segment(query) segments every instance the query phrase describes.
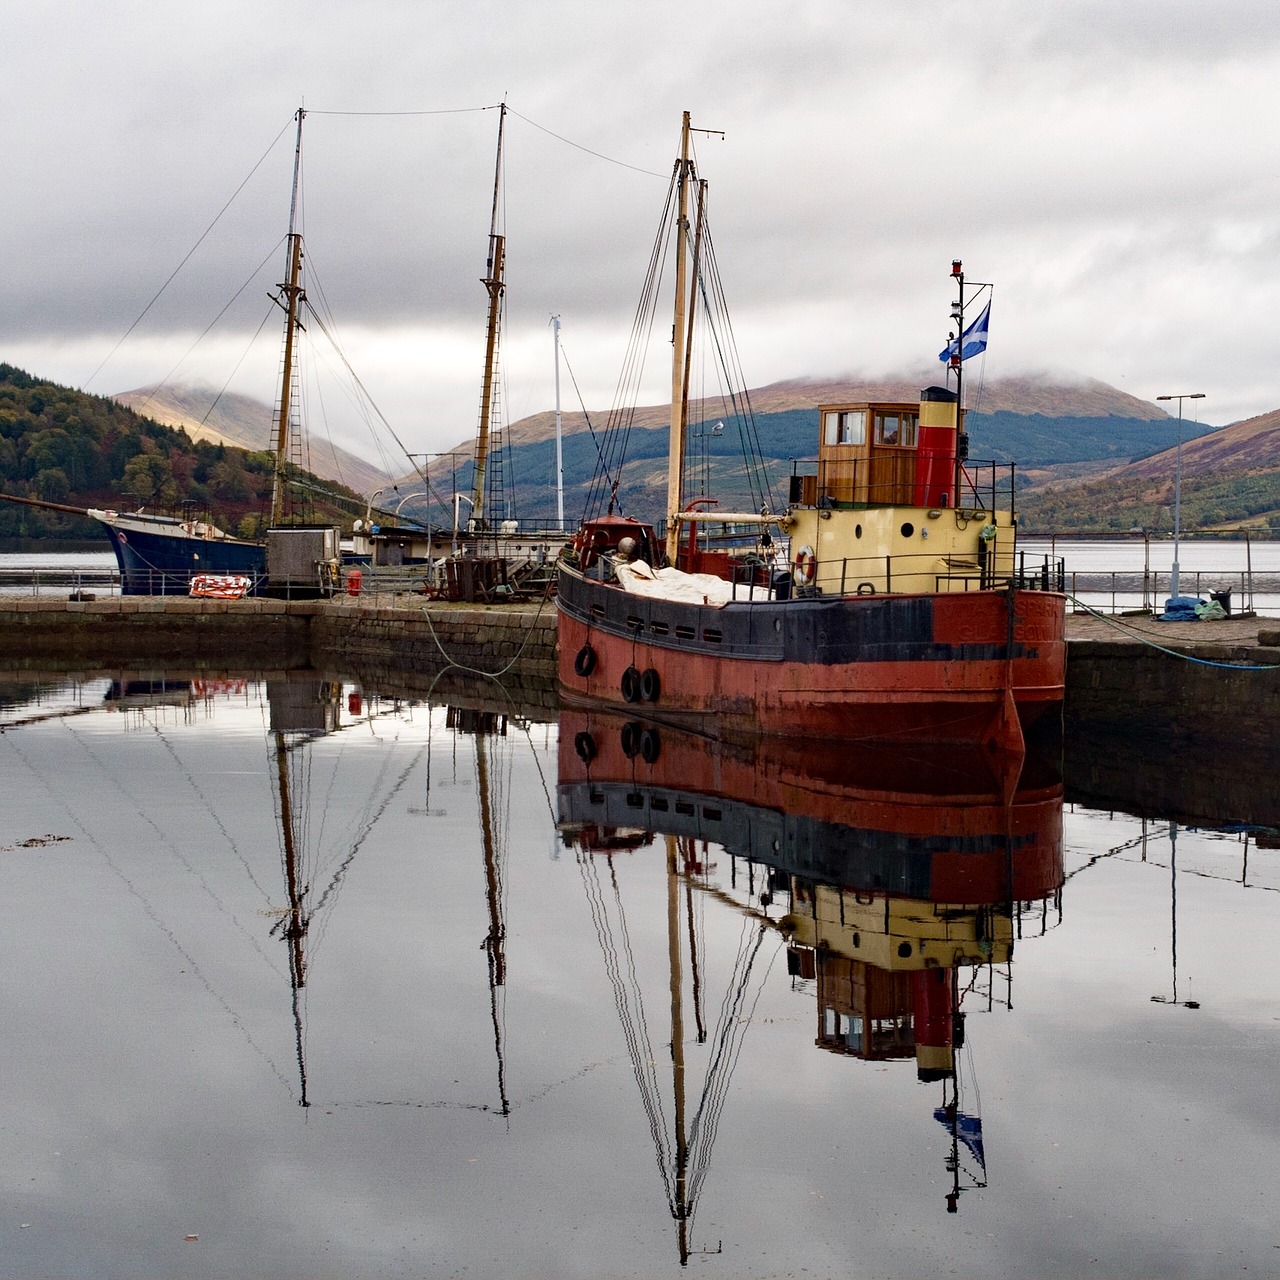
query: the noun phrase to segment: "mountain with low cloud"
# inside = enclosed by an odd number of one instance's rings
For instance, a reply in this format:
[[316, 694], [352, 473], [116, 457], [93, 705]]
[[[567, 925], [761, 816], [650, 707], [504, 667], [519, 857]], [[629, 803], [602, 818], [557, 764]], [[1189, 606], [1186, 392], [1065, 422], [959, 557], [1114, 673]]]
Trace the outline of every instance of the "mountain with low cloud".
[[[1065, 381], [1047, 376], [994, 379], [976, 387], [971, 379], [965, 392], [971, 418], [1006, 413], [1024, 417], [1096, 419], [1119, 419], [1136, 422], [1164, 422], [1169, 416], [1159, 407], [1096, 380]], [[921, 389], [940, 382], [938, 370], [924, 370], [881, 379], [831, 378], [792, 379], [773, 383], [748, 393], [754, 413], [760, 416], [814, 410], [821, 404], [872, 400], [917, 402]], [[555, 411], [543, 411], [518, 420], [509, 429], [513, 445], [531, 444], [554, 437]], [[639, 428], [665, 428], [669, 421], [669, 404], [659, 404], [636, 409], [633, 422]], [[721, 399], [693, 401], [690, 411], [690, 422], [723, 417], [726, 411]], [[581, 411], [562, 413], [564, 435], [586, 430], [586, 419]], [[592, 411], [593, 423], [604, 422], [604, 409]]]
[[[220, 394], [209, 386], [164, 386], [140, 388], [116, 394], [110, 398], [162, 424], [180, 429], [193, 439], [225, 444], [257, 451], [273, 451], [275, 430], [272, 407], [252, 397], [231, 393]], [[387, 484], [390, 478], [383, 470], [329, 441], [312, 437], [309, 443], [309, 458], [303, 463], [312, 473], [362, 493], [371, 493]]]

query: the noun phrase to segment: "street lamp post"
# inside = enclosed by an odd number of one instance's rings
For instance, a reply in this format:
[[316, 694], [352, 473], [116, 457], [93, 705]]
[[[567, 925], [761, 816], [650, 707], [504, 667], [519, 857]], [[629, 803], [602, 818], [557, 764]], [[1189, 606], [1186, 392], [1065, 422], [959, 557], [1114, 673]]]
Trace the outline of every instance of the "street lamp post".
[[1183, 401], [1189, 399], [1194, 400], [1204, 398], [1204, 393], [1183, 393], [1171, 395], [1161, 395], [1156, 397], [1156, 401], [1169, 401], [1176, 400], [1178, 404], [1178, 429], [1175, 470], [1174, 521], [1174, 550], [1172, 568], [1170, 598], [1176, 600], [1179, 594], [1180, 497], [1182, 426], [1182, 409]]

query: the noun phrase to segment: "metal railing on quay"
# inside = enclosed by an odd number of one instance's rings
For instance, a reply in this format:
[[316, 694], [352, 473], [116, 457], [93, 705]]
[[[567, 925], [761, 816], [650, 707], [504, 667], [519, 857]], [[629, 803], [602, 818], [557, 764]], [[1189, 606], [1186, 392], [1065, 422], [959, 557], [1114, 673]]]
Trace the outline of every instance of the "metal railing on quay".
[[[1172, 584], [1172, 571], [1141, 570], [1117, 571], [1071, 571], [1069, 576], [1070, 594], [1080, 600], [1087, 600], [1090, 609], [1114, 614], [1160, 612], [1170, 595]], [[1251, 570], [1213, 571], [1182, 569], [1179, 575], [1179, 593], [1203, 600], [1217, 599], [1228, 613], [1254, 613], [1257, 594], [1274, 595], [1280, 593], [1280, 574], [1255, 573]]]
[[29, 596], [57, 596], [114, 595], [120, 593], [119, 572], [113, 568], [89, 569], [7, 568], [0, 571], [0, 597]]

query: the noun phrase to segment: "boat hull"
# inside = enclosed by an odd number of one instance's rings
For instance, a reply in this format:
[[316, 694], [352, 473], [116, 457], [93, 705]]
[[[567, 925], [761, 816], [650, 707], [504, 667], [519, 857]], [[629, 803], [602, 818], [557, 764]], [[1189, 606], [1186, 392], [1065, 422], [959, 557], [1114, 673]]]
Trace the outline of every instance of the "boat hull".
[[785, 872], [855, 890], [939, 902], [986, 904], [1044, 899], [1063, 885], [1061, 822], [1063, 791], [1060, 777], [1042, 760], [1021, 771], [1010, 793], [981, 748], [915, 747], [904, 751], [837, 743], [796, 743], [776, 736], [732, 743], [680, 730], [654, 729], [611, 711], [566, 710], [559, 717], [558, 822], [590, 846], [626, 832], [659, 833], [718, 843], [728, 852]]
[[248, 594], [257, 594], [266, 577], [266, 545], [238, 540], [205, 538], [190, 535], [176, 522], [172, 525], [158, 521], [151, 527], [139, 520], [98, 516], [104, 526], [116, 557], [121, 579], [121, 593], [125, 595], [188, 595], [192, 577], [198, 574], [247, 576], [251, 582]]
[[[719, 607], [641, 597], [562, 565], [559, 577], [559, 679], [565, 704], [642, 708], [648, 718], [724, 735], [744, 732], [806, 738], [984, 744], [1021, 750], [1023, 729], [1062, 705], [1065, 680], [1065, 597], [1053, 591], [999, 590], [928, 594], [739, 600]], [[639, 690], [635, 677], [653, 673]]]

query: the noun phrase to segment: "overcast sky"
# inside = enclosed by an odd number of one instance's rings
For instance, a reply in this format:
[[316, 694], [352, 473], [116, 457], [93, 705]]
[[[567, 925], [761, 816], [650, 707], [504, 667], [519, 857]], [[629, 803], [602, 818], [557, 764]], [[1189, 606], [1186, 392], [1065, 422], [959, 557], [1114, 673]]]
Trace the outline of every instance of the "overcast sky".
[[[305, 103], [303, 227], [311, 266], [351, 363], [410, 451], [442, 450], [474, 432], [483, 353], [484, 273], [498, 112], [472, 109], [508, 102], [504, 227], [508, 238], [507, 411], [511, 420], [553, 405], [550, 314], [562, 315], [564, 351], [591, 408], [610, 403], [686, 108], [697, 126], [726, 132], [695, 144], [744, 369], [751, 386], [791, 377], [889, 374], [933, 360], [946, 339], [955, 255], [972, 279], [995, 282], [987, 378], [1041, 371], [1100, 379], [1142, 398], [1201, 390], [1200, 420], [1221, 424], [1280, 407], [1275, 334], [1280, 258], [1280, 168], [1272, 135], [1280, 96], [1280, 6], [1273, 0], [990, 0], [970, 6], [924, 0], [489, 3], [201, 0], [186, 6], [138, 0], [89, 7], [30, 0], [7, 15], [0, 115], [7, 190], [0, 206], [0, 358], [59, 382], [107, 394], [172, 377], [273, 398], [281, 337], [267, 291], [282, 275], [296, 107]], [[338, 397], [310, 407], [334, 437], [367, 455], [367, 436]], [[651, 355], [652, 401], [663, 398], [665, 345]], [[243, 285], [243, 292], [203, 342], [191, 347]], [[143, 311], [217, 218], [176, 279]], [[565, 373], [564, 406], [577, 400]]]

